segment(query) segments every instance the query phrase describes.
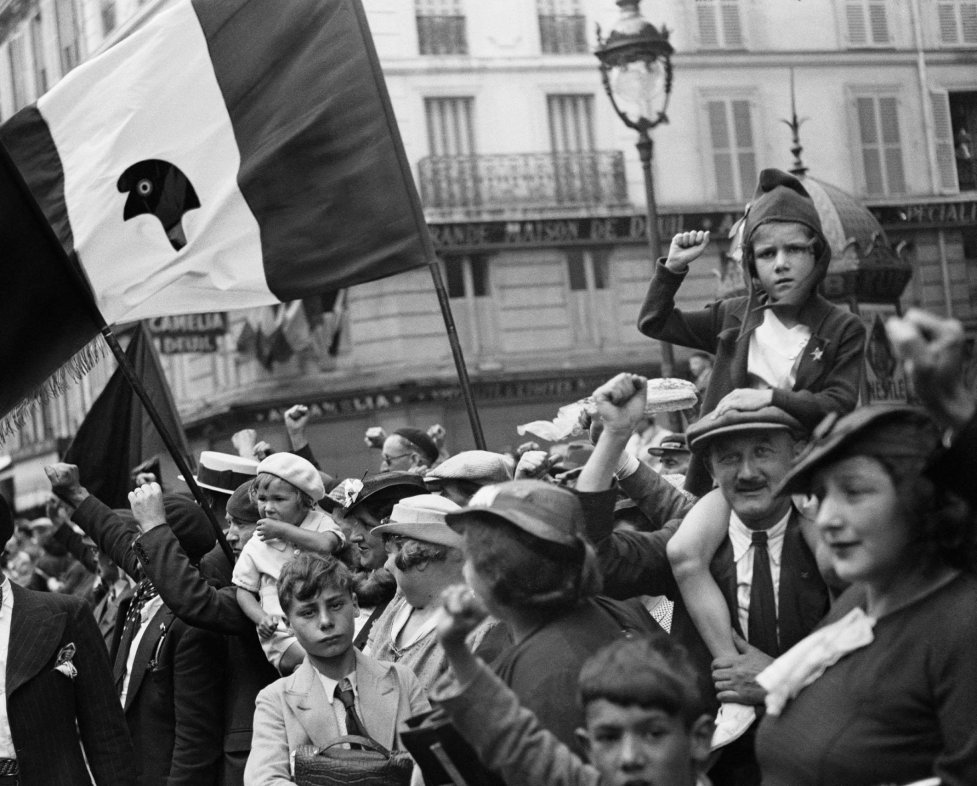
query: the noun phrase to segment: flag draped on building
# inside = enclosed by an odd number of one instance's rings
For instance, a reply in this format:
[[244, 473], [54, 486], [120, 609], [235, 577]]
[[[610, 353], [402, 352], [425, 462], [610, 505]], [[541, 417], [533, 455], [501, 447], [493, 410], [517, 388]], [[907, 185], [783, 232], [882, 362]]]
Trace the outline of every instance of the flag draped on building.
[[[425, 264], [422, 215], [360, 0], [199, 0], [180, 2], [101, 55], [77, 67], [34, 105], [24, 109], [0, 128], [0, 137], [68, 255], [79, 264], [107, 323], [157, 316], [252, 307], [306, 298]], [[97, 326], [67, 338], [67, 326], [57, 353], [62, 363], [94, 336]], [[30, 303], [36, 289], [25, 286], [2, 295]], [[7, 256], [2, 266], [36, 265], [35, 259]], [[58, 320], [58, 311], [46, 310], [44, 319]], [[47, 273], [34, 269], [38, 285]], [[58, 367], [46, 362], [45, 377]]]
[[[127, 493], [133, 488], [132, 472], [135, 467], [164, 455], [167, 450], [143, 406], [120, 370], [116, 370], [86, 416], [64, 456], [65, 461], [79, 466], [82, 484], [98, 498], [112, 507], [128, 507]], [[185, 459], [189, 460], [189, 451], [180, 419], [150, 336], [144, 324], [139, 322], [126, 350], [126, 357], [142, 382], [169, 432], [175, 439]], [[157, 470], [157, 479], [162, 479]]]

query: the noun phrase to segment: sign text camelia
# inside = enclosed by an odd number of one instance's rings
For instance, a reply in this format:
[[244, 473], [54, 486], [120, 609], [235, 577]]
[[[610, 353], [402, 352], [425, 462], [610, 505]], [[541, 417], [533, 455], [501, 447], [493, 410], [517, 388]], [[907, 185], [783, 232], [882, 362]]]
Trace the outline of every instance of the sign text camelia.
[[160, 340], [160, 351], [164, 354], [195, 353], [207, 353], [216, 352], [218, 347], [217, 338], [227, 333], [227, 314], [223, 312], [158, 317], [146, 320], [152, 335]]

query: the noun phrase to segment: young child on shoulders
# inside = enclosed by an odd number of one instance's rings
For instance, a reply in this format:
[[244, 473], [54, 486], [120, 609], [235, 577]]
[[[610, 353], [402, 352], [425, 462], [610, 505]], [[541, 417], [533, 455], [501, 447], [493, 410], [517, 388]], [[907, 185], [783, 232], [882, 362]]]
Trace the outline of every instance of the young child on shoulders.
[[235, 565], [232, 579], [237, 588], [237, 600], [242, 610], [256, 625], [263, 649], [270, 663], [283, 674], [289, 674], [302, 660], [305, 653], [285, 625], [283, 611], [278, 600], [277, 584], [282, 567], [303, 550], [324, 555], [334, 553], [344, 545], [344, 534], [333, 519], [315, 504], [325, 496], [324, 484], [317, 470], [309, 461], [290, 453], [274, 453], [259, 463], [256, 477], [251, 486], [251, 494], [258, 508], [259, 520], [253, 536], [245, 545]]
[[256, 700], [252, 746], [244, 774], [244, 786], [262, 786], [266, 784], [293, 783], [291, 759], [298, 746], [311, 745], [320, 748], [347, 734], [371, 738], [389, 750], [400, 750], [397, 728], [409, 717], [429, 710], [429, 704], [413, 672], [402, 665], [377, 661], [353, 648], [354, 622], [359, 612], [349, 569], [335, 557], [303, 552], [282, 568], [278, 583], [278, 601], [306, 657], [294, 672], [262, 689]]
[[[700, 256], [710, 241], [708, 232], [686, 232], [674, 236], [667, 260], [659, 261], [639, 318], [639, 330], [651, 337], [717, 355], [702, 405], [702, 418], [720, 415], [729, 410], [753, 411], [772, 405], [786, 411], [811, 430], [829, 412], [847, 413], [856, 407], [862, 380], [866, 330], [856, 315], [826, 300], [816, 291], [827, 273], [831, 252], [813, 201], [798, 178], [773, 168], [761, 171], [757, 188], [743, 220], [741, 254], [748, 295], [714, 302], [699, 313], [684, 313], [674, 305], [674, 297], [692, 262]], [[668, 544], [668, 552], [682, 595], [702, 637], [715, 657], [737, 654], [727, 607], [709, 571], [709, 563], [725, 537], [730, 508], [718, 492], [709, 492], [712, 482], [702, 460], [695, 458], [690, 467], [685, 488], [701, 498]], [[804, 531], [815, 554], [818, 546], [812, 526]]]
[[445, 591], [438, 633], [452, 670], [431, 698], [446, 711], [459, 731], [475, 749], [483, 763], [511, 786], [608, 786], [623, 783], [653, 783], [662, 786], [704, 786], [708, 783], [703, 773], [709, 753], [713, 726], [703, 688], [683, 646], [664, 634], [614, 642], [592, 656], [582, 667], [578, 685], [586, 726], [576, 731], [589, 760], [584, 761], [550, 732], [542, 728], [533, 713], [520, 705], [517, 696], [469, 649], [465, 637], [482, 619], [486, 610], [468, 588], [461, 585]]

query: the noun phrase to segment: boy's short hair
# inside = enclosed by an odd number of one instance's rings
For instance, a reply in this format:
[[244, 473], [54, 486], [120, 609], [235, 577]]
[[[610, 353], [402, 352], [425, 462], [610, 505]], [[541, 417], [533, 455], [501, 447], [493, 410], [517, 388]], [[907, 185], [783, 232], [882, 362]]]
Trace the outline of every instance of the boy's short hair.
[[315, 598], [325, 590], [331, 588], [346, 592], [353, 596], [353, 584], [351, 572], [344, 563], [332, 556], [323, 556], [303, 551], [282, 568], [278, 581], [278, 598], [283, 611], [288, 615], [291, 602], [305, 602]]
[[578, 683], [581, 701], [585, 709], [589, 703], [603, 699], [618, 705], [661, 709], [670, 715], [681, 717], [686, 727], [690, 728], [698, 718], [711, 712], [702, 676], [691, 663], [687, 650], [670, 636], [662, 633], [612, 643], [600, 650], [583, 664]]

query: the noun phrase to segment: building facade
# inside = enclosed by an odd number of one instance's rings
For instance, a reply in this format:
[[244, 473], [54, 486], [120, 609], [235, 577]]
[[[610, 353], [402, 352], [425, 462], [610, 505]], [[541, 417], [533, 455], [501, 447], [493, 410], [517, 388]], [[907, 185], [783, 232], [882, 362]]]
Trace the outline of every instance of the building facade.
[[[658, 345], [637, 333], [635, 322], [653, 266], [645, 239], [644, 185], [631, 131], [622, 125], [603, 92], [594, 54], [596, 24], [609, 29], [618, 15], [613, 0], [364, 0], [402, 136], [436, 244], [490, 449], [520, 443], [515, 424], [555, 414], [557, 406], [588, 394], [602, 379], [623, 368], [657, 376], [661, 360]], [[663, 253], [673, 232], [702, 227], [714, 231], [710, 253], [695, 265], [680, 293], [682, 308], [697, 308], [713, 298], [729, 246], [727, 231], [750, 197], [759, 168], [791, 166], [789, 118], [792, 77], [808, 174], [851, 193], [871, 208], [914, 271], [901, 302], [959, 318], [977, 336], [977, 170], [972, 143], [977, 127], [977, 0], [644, 0], [642, 14], [671, 33], [675, 76], [667, 124], [655, 129], [654, 171]], [[230, 312], [203, 339], [191, 320], [156, 324], [163, 350], [210, 349], [162, 356], [193, 447], [228, 449], [233, 431], [252, 426], [274, 444], [285, 444], [279, 412], [293, 402], [313, 405], [312, 445], [327, 471], [350, 475], [377, 461], [362, 442], [365, 427], [444, 424], [452, 451], [473, 445], [429, 271], [423, 269], [350, 289], [310, 306]], [[138, 27], [172, 0], [17, 0], [0, 9], [0, 112], [5, 119], [81, 62]], [[46, 407], [9, 446], [20, 508], [34, 501], [38, 466], [71, 435], [108, 373], [108, 363], [61, 400]], [[678, 372], [688, 370], [678, 349]]]

